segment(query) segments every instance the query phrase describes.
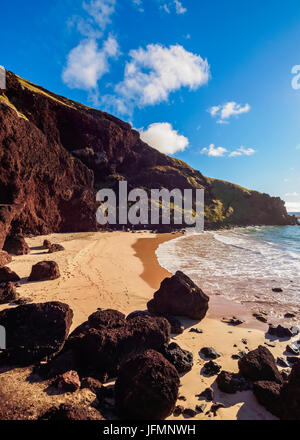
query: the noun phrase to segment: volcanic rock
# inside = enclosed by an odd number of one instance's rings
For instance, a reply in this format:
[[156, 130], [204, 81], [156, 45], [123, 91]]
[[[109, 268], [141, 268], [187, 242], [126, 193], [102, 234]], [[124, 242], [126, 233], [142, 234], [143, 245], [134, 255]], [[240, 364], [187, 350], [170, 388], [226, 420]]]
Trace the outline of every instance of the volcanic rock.
[[293, 333], [290, 328], [284, 327], [280, 325], [279, 324], [276, 328], [274, 325], [270, 325], [269, 328], [268, 333], [271, 335], [276, 336], [280, 338], [291, 338], [293, 335]]
[[281, 385], [273, 381], [257, 381], [259, 382], [254, 382], [253, 387], [253, 391], [259, 403], [263, 406], [269, 411], [276, 416], [280, 416], [281, 410], [281, 403], [280, 399]]
[[208, 387], [201, 393], [195, 396], [198, 397], [200, 401], [200, 399], [205, 399], [209, 402], [214, 400], [214, 392], [213, 388], [209, 387]]
[[[81, 375], [91, 376], [103, 381], [106, 375], [113, 377], [115, 376], [119, 367], [120, 363], [129, 357], [149, 349], [153, 349], [164, 353], [170, 339], [170, 325], [165, 318], [145, 317], [139, 316], [126, 321], [123, 326], [116, 328], [91, 328], [88, 322], [81, 324], [70, 336], [67, 342], [67, 347], [75, 351], [78, 359], [81, 360]], [[110, 315], [111, 321], [108, 321], [111, 325], [120, 324], [123, 318], [119, 315]], [[92, 321], [93, 324], [99, 324], [99, 321]], [[121, 321], [117, 321], [120, 317]]]
[[50, 249], [50, 248], [52, 245], [52, 243], [48, 240], [44, 240], [43, 244], [43, 248], [46, 249]]
[[0, 284], [0, 304], [7, 304], [15, 301], [19, 298], [19, 294], [17, 293], [16, 288], [13, 283], [9, 281], [10, 282], [5, 282]]
[[295, 344], [289, 344], [286, 346], [286, 350], [287, 352], [297, 356], [300, 352], [299, 351], [299, 347]]
[[5, 267], [0, 267], [0, 283], [3, 282], [16, 282], [20, 281], [20, 277], [8, 267], [4, 266]]
[[241, 374], [228, 372], [223, 370], [218, 376], [216, 381], [219, 388], [222, 391], [229, 394], [233, 394], [239, 391], [246, 391], [253, 388], [252, 387], [252, 386]]
[[184, 408], [183, 415], [183, 416], [191, 418], [195, 417], [197, 414], [198, 413], [194, 410], [190, 408], [186, 408], [185, 410]]
[[3, 250], [13, 255], [23, 255], [28, 254], [30, 253], [30, 249], [23, 236], [21, 235], [17, 235], [13, 236], [9, 236], [7, 237], [3, 246]]
[[140, 316], [145, 317], [151, 317], [150, 313], [147, 311], [135, 311], [131, 313], [126, 317], [126, 320], [129, 320]]
[[192, 369], [193, 365], [193, 354], [187, 350], [183, 350], [177, 343], [174, 342], [170, 344], [169, 345], [163, 354], [170, 363], [175, 366], [175, 367], [179, 374], [184, 374], [188, 372]]
[[33, 266], [32, 269], [31, 273], [28, 279], [28, 280], [33, 282], [38, 281], [54, 280], [60, 277], [60, 273], [59, 268], [56, 262], [52, 261], [42, 261]]
[[100, 329], [103, 328], [109, 329], [118, 328], [124, 326], [126, 323], [125, 315], [117, 310], [106, 309], [108, 310], [104, 310], [98, 311], [89, 316], [88, 321], [90, 328]]
[[192, 319], [201, 320], [205, 317], [208, 307], [209, 297], [203, 293], [201, 289], [195, 285], [191, 279], [179, 270], [175, 275], [170, 278], [166, 278], [161, 284], [160, 289], [154, 294], [154, 298], [148, 302], [147, 306], [150, 313], [154, 315], [166, 315], [185, 316]]
[[283, 368], [289, 368], [289, 365], [287, 361], [282, 357], [277, 357], [276, 364], [277, 362], [277, 365]]
[[162, 420], [169, 416], [174, 410], [177, 400], [180, 381], [177, 371], [161, 354], [153, 350], [147, 350], [147, 351], [132, 358], [121, 365], [115, 387], [116, 404], [119, 411], [120, 416], [127, 419], [144, 420]]
[[68, 305], [58, 302], [46, 302], [48, 303], [22, 305], [16, 308], [4, 310], [0, 312], [0, 324], [6, 329], [7, 345], [6, 349], [2, 354], [6, 363], [23, 366], [30, 365], [50, 357], [59, 352], [62, 348], [68, 335], [70, 327], [72, 323], [73, 313]]
[[182, 415], [183, 411], [184, 411], [184, 407], [179, 405], [177, 405], [174, 410], [173, 412], [173, 416], [176, 417], [180, 417], [178, 416]]
[[62, 404], [58, 407], [52, 407], [44, 414], [38, 420], [59, 421], [82, 420], [82, 421], [93, 420], [104, 420], [100, 413], [94, 408], [78, 404], [73, 405], [67, 404]]
[[81, 385], [79, 377], [77, 372], [72, 370], [66, 372], [61, 375], [56, 379], [55, 384], [60, 391], [67, 392], [74, 392], [80, 389]]
[[281, 418], [285, 420], [300, 420], [300, 358], [293, 366], [291, 373], [289, 377], [288, 382], [283, 385], [280, 395], [281, 407]]
[[220, 371], [222, 367], [220, 365], [213, 361], [208, 361], [210, 362], [205, 363], [202, 372], [203, 374], [210, 377], [211, 376], [217, 375]]
[[246, 378], [254, 382], [257, 381], [273, 381], [280, 384], [282, 383], [282, 378], [276, 364], [274, 357], [270, 351], [265, 347], [260, 345], [257, 349], [251, 351], [241, 358], [238, 362], [240, 373]]
[[48, 247], [49, 251], [48, 253], [54, 253], [64, 251], [65, 249], [62, 245], [58, 244], [51, 244], [49, 248]]
[[211, 359], [216, 359], [220, 357], [221, 356], [214, 348], [208, 347], [203, 347], [200, 351], [200, 353], [206, 357], [206, 358]]
[[0, 251], [0, 267], [6, 266], [5, 265], [10, 263], [12, 261], [12, 257], [5, 251], [1, 250], [3, 251]]

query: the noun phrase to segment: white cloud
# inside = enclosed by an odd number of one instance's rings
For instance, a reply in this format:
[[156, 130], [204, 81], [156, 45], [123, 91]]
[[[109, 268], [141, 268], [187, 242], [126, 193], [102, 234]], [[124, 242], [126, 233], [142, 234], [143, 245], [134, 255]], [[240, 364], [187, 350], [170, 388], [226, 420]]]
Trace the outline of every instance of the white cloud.
[[290, 193], [286, 193], [285, 196], [288, 197], [295, 197], [300, 195], [296, 192], [292, 192]]
[[213, 106], [207, 110], [211, 115], [213, 117], [219, 117], [218, 121], [216, 122], [220, 123], [224, 123], [229, 121], [227, 120], [229, 119], [233, 116], [237, 116], [241, 114], [249, 112], [251, 108], [249, 104], [242, 105], [232, 101], [233, 102], [228, 102], [222, 105], [214, 106]]
[[86, 17], [73, 16], [69, 22], [70, 26], [76, 24], [77, 29], [84, 38], [68, 53], [66, 64], [63, 70], [62, 77], [65, 84], [71, 88], [76, 88], [89, 91], [94, 104], [98, 104], [98, 81], [105, 73], [109, 72], [109, 59], [117, 57], [119, 52], [117, 40], [110, 34], [99, 48], [98, 38], [102, 37], [107, 26], [111, 21], [111, 17], [115, 10], [116, 0], [90, 0], [83, 2], [82, 7], [88, 13]]
[[174, 154], [179, 151], [184, 151], [189, 144], [189, 140], [185, 136], [181, 135], [175, 130], [173, 128], [171, 124], [166, 122], [164, 123], [153, 123], [144, 131], [139, 132], [143, 141], [159, 151], [165, 154]]
[[116, 0], [91, 0], [88, 2], [84, 2], [83, 7], [86, 11], [94, 20], [97, 25], [103, 30], [105, 29], [107, 25], [111, 22], [111, 15], [115, 12], [115, 8]]
[[300, 212], [300, 202], [286, 202], [286, 207], [288, 212]]
[[200, 152], [201, 154], [205, 154], [212, 157], [222, 157], [226, 156], [230, 158], [232, 157], [245, 156], [250, 156], [252, 155], [257, 151], [252, 148], [239, 147], [238, 149], [231, 151], [231, 152], [227, 149], [223, 147], [215, 147], [215, 145], [210, 143], [209, 147], [207, 147], [203, 148]]
[[185, 13], [187, 10], [183, 5], [181, 1], [177, 0], [171, 0], [173, 1], [165, 2], [159, 7], [162, 9], [167, 13], [171, 13], [172, 9], [176, 12], [175, 13], [180, 15]]
[[174, 0], [175, 7], [177, 15], [178, 14], [185, 14], [183, 13], [187, 12], [187, 9], [183, 7], [182, 3], [178, 0]]
[[201, 150], [202, 155], [203, 154], [207, 154], [208, 156], [217, 157], [222, 157], [227, 153], [227, 149], [222, 147], [215, 147], [215, 145], [214, 144], [210, 144], [209, 147], [206, 147]]
[[229, 155], [229, 157], [234, 157], [246, 155], [246, 156], [250, 156], [254, 154], [257, 151], [252, 148], [247, 148], [241, 147], [236, 150], [231, 152]]
[[170, 93], [178, 90], [182, 87], [187, 87], [191, 90], [195, 90], [201, 86], [206, 85], [210, 78], [210, 69], [207, 60], [202, 59], [200, 56], [187, 51], [180, 45], [165, 47], [159, 44], [150, 44], [145, 49], [141, 48], [130, 51], [129, 55], [131, 60], [125, 65], [124, 80], [115, 87], [115, 91], [119, 100], [123, 100], [126, 104], [127, 108], [136, 106], [143, 107], [148, 105], [152, 105], [168, 100]]
[[64, 69], [62, 77], [64, 82], [71, 88], [76, 88], [85, 90], [96, 89], [98, 81], [103, 75], [109, 71], [109, 66], [108, 62], [109, 58], [117, 57], [118, 51], [118, 44], [114, 37], [109, 36], [100, 49], [95, 39], [86, 39], [81, 41], [78, 46], [71, 50], [67, 58], [67, 64]]

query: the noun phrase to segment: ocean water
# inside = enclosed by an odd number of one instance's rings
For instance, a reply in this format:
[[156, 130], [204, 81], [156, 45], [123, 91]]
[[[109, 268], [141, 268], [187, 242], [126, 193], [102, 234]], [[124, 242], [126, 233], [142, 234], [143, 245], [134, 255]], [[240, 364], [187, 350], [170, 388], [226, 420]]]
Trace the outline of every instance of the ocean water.
[[[211, 295], [218, 294], [244, 304], [253, 312], [264, 311], [276, 318], [282, 318], [286, 312], [294, 312], [297, 316], [296, 321], [300, 323], [300, 226], [286, 226], [282, 227], [255, 227], [239, 228], [223, 231], [205, 232], [201, 234], [191, 234], [162, 244], [157, 251], [157, 256], [160, 264], [172, 273], [181, 270], [191, 277], [205, 292]], [[272, 291], [273, 287], [283, 289], [283, 293], [276, 293]]]

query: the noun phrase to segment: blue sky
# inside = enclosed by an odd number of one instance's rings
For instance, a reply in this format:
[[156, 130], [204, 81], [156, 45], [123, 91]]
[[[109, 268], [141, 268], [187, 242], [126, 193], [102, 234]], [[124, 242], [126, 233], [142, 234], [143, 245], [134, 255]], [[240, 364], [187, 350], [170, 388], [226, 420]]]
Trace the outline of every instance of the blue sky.
[[292, 79], [297, 86], [296, 74], [291, 73], [293, 66], [300, 65], [300, 2], [296, 0], [88, 0], [27, 0], [1, 3], [0, 52], [0, 64], [16, 73], [57, 93], [109, 112], [129, 122], [142, 133], [142, 137], [155, 147], [186, 161], [205, 175], [235, 182], [243, 186], [283, 197], [290, 211], [300, 211], [300, 123], [300, 89], [292, 88]]

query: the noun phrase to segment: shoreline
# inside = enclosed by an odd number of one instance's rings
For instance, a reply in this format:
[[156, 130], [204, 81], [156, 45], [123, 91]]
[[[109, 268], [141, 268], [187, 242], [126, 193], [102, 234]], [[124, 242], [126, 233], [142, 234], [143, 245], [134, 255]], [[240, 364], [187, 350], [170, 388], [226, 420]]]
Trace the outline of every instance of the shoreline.
[[[55, 234], [27, 239], [31, 249], [30, 254], [14, 258], [8, 266], [19, 274], [23, 282], [19, 290], [21, 297], [30, 297], [33, 302], [60, 301], [67, 303], [74, 311], [72, 330], [87, 319], [99, 307], [116, 309], [127, 315], [135, 310], [146, 310], [148, 301], [152, 298], [160, 283], [169, 273], [159, 265], [155, 252], [159, 244], [177, 237], [172, 234], [153, 235], [148, 232], [134, 234], [125, 232], [99, 233]], [[204, 413], [198, 414], [193, 420], [213, 419], [234, 420], [275, 419], [272, 415], [259, 405], [251, 392], [246, 392], [229, 395], [219, 391], [215, 381], [217, 376], [206, 377], [201, 374], [202, 367], [206, 361], [199, 356], [199, 350], [203, 347], [213, 347], [222, 355], [217, 361], [226, 371], [238, 372], [237, 361], [232, 359], [232, 355], [247, 349], [242, 340], [247, 338], [247, 348], [252, 350], [265, 343], [265, 333], [266, 325], [256, 322], [249, 315], [245, 324], [235, 327], [220, 321], [222, 316], [232, 317], [235, 313], [239, 317], [245, 310], [217, 296], [210, 298], [209, 312], [201, 322], [181, 318], [185, 331], [179, 335], [172, 335], [171, 342], [176, 342], [184, 349], [191, 351], [194, 357], [194, 368], [181, 378], [180, 395], [185, 397], [185, 401], [179, 400], [177, 404], [189, 409], [206, 402], [200, 400], [195, 396], [211, 385], [216, 393], [214, 401], [222, 403], [226, 406], [218, 411], [216, 417]], [[32, 373], [32, 368], [7, 369], [2, 367], [0, 371], [0, 394], [7, 396], [0, 412], [0, 418], [11, 419], [36, 420], [39, 415], [57, 403], [78, 403], [91, 404], [95, 399], [95, 394], [88, 390], [80, 390], [73, 394], [55, 394], [51, 389], [49, 381], [42, 381]], [[32, 264], [43, 260], [53, 260], [58, 263], [62, 276], [56, 280], [37, 283], [26, 283]], [[65, 247], [65, 251], [49, 255], [40, 247], [44, 239], [61, 244]], [[275, 347], [270, 349], [275, 356], [281, 356], [287, 342], [276, 342]], [[203, 329], [203, 334], [190, 333], [192, 327]], [[12, 307], [6, 304], [0, 306], [0, 310]], [[259, 330], [256, 326], [257, 323], [262, 326]], [[212, 405], [207, 402], [207, 409]], [[170, 420], [176, 419], [171, 415]], [[184, 419], [179, 415], [178, 420]]]

